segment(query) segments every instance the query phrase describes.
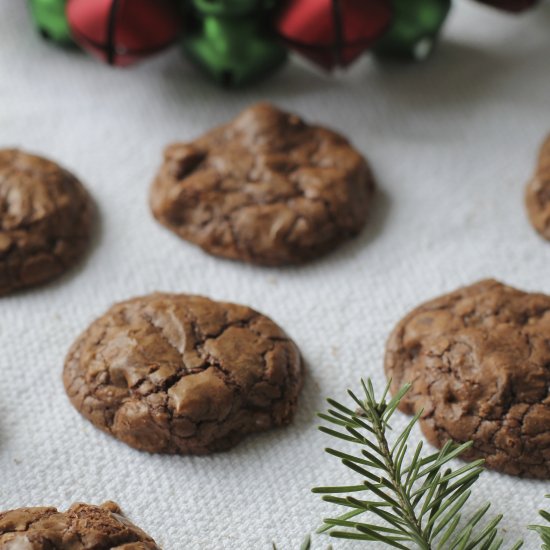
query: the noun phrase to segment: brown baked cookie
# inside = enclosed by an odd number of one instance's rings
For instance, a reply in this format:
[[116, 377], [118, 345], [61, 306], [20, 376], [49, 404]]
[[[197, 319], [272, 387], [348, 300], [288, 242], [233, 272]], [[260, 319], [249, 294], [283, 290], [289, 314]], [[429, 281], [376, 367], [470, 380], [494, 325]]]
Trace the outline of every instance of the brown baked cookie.
[[88, 328], [76, 341], [67, 357], [64, 372], [65, 387], [74, 406], [95, 425], [131, 446], [148, 452], [190, 454], [203, 454], [230, 448], [248, 434], [291, 422], [302, 383], [302, 363], [297, 347], [276, 324], [262, 314], [244, 306], [212, 301], [204, 297], [158, 293], [118, 303]]
[[550, 240], [550, 137], [549, 135], [540, 152], [537, 169], [535, 175], [529, 183], [526, 192], [526, 204], [529, 217], [532, 224], [535, 228], [545, 239]]
[[431, 443], [440, 447], [449, 439], [460, 443], [473, 440], [474, 446], [466, 459], [484, 458], [488, 467], [513, 475], [546, 479], [550, 477], [550, 296], [523, 292], [491, 280], [486, 280], [423, 304], [405, 317], [396, 327], [388, 341], [385, 365], [387, 376], [391, 377], [394, 394], [406, 381], [412, 383], [412, 387], [401, 403], [401, 409], [410, 415], [424, 409], [420, 421], [423, 432]]
[[66, 512], [59, 512], [53, 507], [26, 508], [0, 513], [0, 550], [160, 550], [154, 540], [124, 517], [118, 505], [112, 502], [108, 502], [100, 506], [95, 506], [84, 504], [75, 504]]
[[342, 241], [358, 234], [365, 224], [374, 189], [374, 182], [366, 161], [344, 137], [326, 128], [310, 125], [295, 115], [283, 112], [268, 104], [259, 104], [245, 110], [235, 120], [210, 132], [193, 142], [174, 144], [166, 149], [164, 162], [152, 186], [150, 204], [155, 217], [163, 224], [181, 237], [198, 245], [211, 254], [252, 263], [270, 266], [300, 263], [322, 255], [335, 247]]
[[0, 296], [22, 288], [36, 285], [50, 280], [64, 272], [83, 254], [89, 239], [93, 209], [90, 197], [80, 182], [71, 174], [51, 161], [13, 149], [0, 150]]

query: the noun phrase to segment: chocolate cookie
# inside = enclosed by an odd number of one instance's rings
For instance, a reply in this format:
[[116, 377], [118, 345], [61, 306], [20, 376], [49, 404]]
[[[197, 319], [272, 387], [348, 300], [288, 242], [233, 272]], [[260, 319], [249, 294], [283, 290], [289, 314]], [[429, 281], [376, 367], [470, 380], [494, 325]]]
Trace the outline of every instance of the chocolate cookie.
[[112, 502], [108, 502], [100, 506], [95, 506], [84, 504], [75, 504], [66, 512], [59, 512], [52, 507], [26, 508], [0, 513], [0, 550], [160, 550], [154, 540], [124, 517], [118, 505]]
[[366, 161], [344, 137], [328, 129], [307, 124], [297, 116], [283, 112], [268, 104], [259, 104], [246, 110], [230, 123], [215, 129], [193, 142], [174, 144], [166, 149], [164, 163], [153, 184], [150, 197], [152, 211], [158, 220], [181, 237], [198, 245], [211, 254], [252, 263], [270, 266], [300, 263], [326, 253], [342, 241], [359, 233], [365, 224], [374, 189], [373, 179]]
[[190, 454], [202, 454], [230, 448], [248, 434], [291, 422], [302, 381], [302, 366], [298, 348], [274, 322], [248, 307], [213, 301], [203, 297], [158, 293], [116, 304], [77, 339], [66, 359], [64, 374], [65, 387], [74, 406], [95, 425], [131, 446], [148, 452]]
[[539, 156], [537, 170], [534, 176], [527, 186], [526, 195], [526, 204], [530, 220], [532, 224], [535, 228], [545, 239], [550, 240], [550, 135], [543, 146]]
[[424, 409], [420, 421], [423, 432], [432, 444], [441, 447], [449, 438], [460, 443], [473, 440], [474, 444], [467, 458], [484, 458], [488, 467], [513, 475], [546, 479], [550, 477], [550, 296], [523, 292], [491, 280], [486, 280], [428, 302], [414, 310], [398, 324], [388, 341], [385, 365], [387, 376], [392, 378], [392, 388], [395, 393], [405, 382], [412, 382], [412, 387], [401, 403], [401, 409], [410, 415]]
[[91, 199], [80, 182], [71, 174], [51, 161], [13, 149], [0, 150], [0, 296], [22, 288], [36, 285], [54, 278], [67, 270], [83, 254], [89, 239], [93, 209]]

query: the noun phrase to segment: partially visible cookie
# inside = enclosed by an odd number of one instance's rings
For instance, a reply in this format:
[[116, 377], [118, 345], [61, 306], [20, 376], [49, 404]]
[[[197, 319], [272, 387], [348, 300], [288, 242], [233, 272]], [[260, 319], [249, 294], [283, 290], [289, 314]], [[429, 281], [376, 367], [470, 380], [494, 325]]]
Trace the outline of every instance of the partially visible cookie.
[[358, 234], [365, 224], [374, 192], [374, 181], [366, 161], [343, 136], [323, 127], [308, 124], [296, 115], [284, 112], [268, 104], [259, 104], [245, 110], [234, 121], [213, 130], [193, 142], [174, 144], [166, 149], [164, 162], [151, 188], [150, 203], [154, 215], [160, 222], [183, 238], [198, 245], [211, 254], [241, 261], [270, 266], [301, 263], [326, 253], [343, 241]]
[[527, 186], [526, 195], [526, 204], [529, 217], [532, 224], [535, 228], [545, 239], [550, 240], [550, 137], [549, 135], [540, 152], [536, 173]]
[[119, 303], [98, 319], [77, 339], [67, 357], [64, 372], [65, 387], [74, 407], [96, 426], [137, 449], [155, 453], [203, 454], [230, 448], [248, 434], [287, 424], [291, 421], [302, 384], [302, 364], [298, 348], [273, 321], [248, 307], [215, 301], [196, 296], [157, 293]]
[[108, 502], [100, 506], [84, 504], [75, 504], [66, 512], [58, 512], [56, 508], [47, 507], [19, 509], [0, 513], [0, 550], [160, 550], [153, 539], [123, 516], [119, 506], [112, 502]]
[[462, 443], [473, 439], [473, 448], [467, 458], [484, 458], [488, 467], [513, 475], [546, 479], [550, 479], [550, 296], [519, 291], [493, 280], [485, 280], [423, 304], [407, 315], [396, 327], [388, 341], [385, 362], [386, 375], [391, 378], [394, 393], [405, 383], [410, 382], [412, 387], [401, 403], [401, 409], [410, 415], [423, 410], [420, 422], [423, 431], [430, 442], [439, 447], [450, 439]]
[[36, 285], [51, 280], [67, 270], [81, 257], [87, 246], [90, 234], [93, 208], [91, 199], [81, 183], [71, 174], [53, 162], [43, 158], [12, 149], [0, 150], [0, 297], [19, 289]]

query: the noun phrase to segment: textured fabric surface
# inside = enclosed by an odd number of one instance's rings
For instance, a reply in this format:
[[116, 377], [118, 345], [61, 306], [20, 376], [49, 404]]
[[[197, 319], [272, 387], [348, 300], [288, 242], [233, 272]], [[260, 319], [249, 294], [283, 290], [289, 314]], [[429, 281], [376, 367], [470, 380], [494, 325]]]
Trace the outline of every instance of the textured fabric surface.
[[[390, 330], [407, 311], [426, 299], [485, 277], [494, 277], [520, 288], [550, 292], [550, 247], [529, 226], [523, 204], [524, 185], [533, 172], [537, 150], [550, 125], [550, 4], [523, 17], [510, 17], [469, 2], [458, 2], [436, 56], [419, 67], [379, 66], [365, 59], [342, 78], [331, 78], [294, 63], [254, 89], [225, 93], [202, 79], [175, 50], [130, 70], [113, 70], [79, 53], [60, 51], [43, 43], [32, 31], [24, 1], [0, 1], [0, 146], [19, 146], [61, 162], [86, 182], [100, 209], [100, 227], [87, 261], [55, 283], [0, 300], [0, 509], [43, 504], [64, 508], [75, 502], [117, 501], [131, 520], [152, 535], [166, 549], [269, 549], [273, 540], [284, 550], [297, 548], [302, 538], [333, 510], [308, 491], [312, 486], [354, 479], [321, 449], [334, 442], [317, 431], [315, 415], [327, 395], [339, 398], [363, 376], [372, 376], [380, 387], [383, 383], [383, 349]], [[295, 424], [290, 427], [251, 438], [228, 453], [207, 457], [150, 456], [133, 450], [100, 432], [78, 415], [65, 396], [61, 378], [64, 357], [75, 337], [115, 301], [156, 290], [195, 293], [250, 305], [275, 319], [301, 347], [309, 369]], [[262, 269], [210, 257], [157, 225], [147, 207], [147, 193], [166, 143], [193, 138], [262, 98], [346, 133], [371, 160], [381, 190], [367, 229], [355, 240], [328, 257], [302, 268]], [[521, 480], [487, 472], [475, 489], [470, 509], [489, 498], [505, 517], [504, 525], [512, 538], [520, 535], [544, 502], [549, 483]], [[536, 537], [525, 532], [528, 550], [538, 548]], [[408, 417], [399, 414], [395, 424], [404, 425]], [[335, 548], [354, 548], [345, 542]]]

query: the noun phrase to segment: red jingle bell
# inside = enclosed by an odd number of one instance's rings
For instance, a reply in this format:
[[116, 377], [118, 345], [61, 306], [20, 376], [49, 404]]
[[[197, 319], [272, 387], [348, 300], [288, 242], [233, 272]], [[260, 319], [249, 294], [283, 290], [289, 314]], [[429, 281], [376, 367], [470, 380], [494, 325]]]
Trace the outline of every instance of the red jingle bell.
[[159, 51], [172, 43], [181, 33], [183, 22], [176, 0], [69, 0], [67, 6], [67, 16], [73, 37], [80, 46], [111, 65], [125, 66], [131, 64]]
[[284, 3], [276, 21], [277, 32], [287, 44], [291, 48], [328, 70], [338, 66], [347, 66], [366, 50], [381, 36], [391, 23], [392, 17], [391, 0], [289, 0]]
[[538, 0], [478, 0], [478, 1], [496, 8], [499, 9], [510, 12], [515, 13], [521, 12], [529, 9], [535, 6], [538, 2]]

